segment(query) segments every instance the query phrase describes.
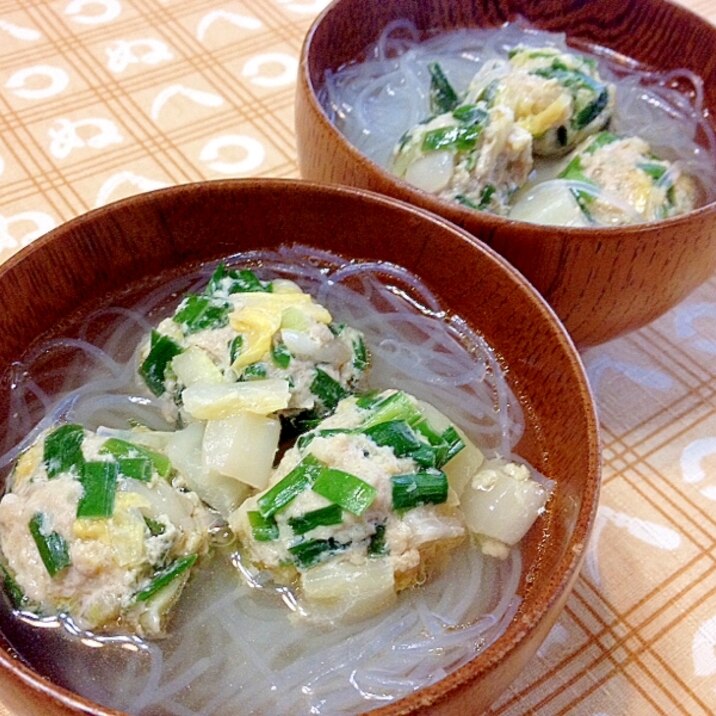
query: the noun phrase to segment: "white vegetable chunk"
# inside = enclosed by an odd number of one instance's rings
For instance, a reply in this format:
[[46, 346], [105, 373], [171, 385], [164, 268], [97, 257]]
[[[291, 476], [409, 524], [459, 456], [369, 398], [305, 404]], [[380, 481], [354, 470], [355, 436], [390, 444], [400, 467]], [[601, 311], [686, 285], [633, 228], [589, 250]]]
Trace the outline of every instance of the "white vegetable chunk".
[[221, 383], [223, 379], [221, 371], [206, 351], [196, 346], [190, 346], [172, 360], [171, 366], [179, 382], [185, 386], [189, 386], [198, 383], [205, 383], [214, 384]]
[[227, 419], [208, 421], [203, 439], [202, 454], [203, 463], [207, 468], [236, 479], [257, 489], [263, 489], [267, 486], [279, 441], [280, 431], [280, 423], [277, 419], [246, 412]]
[[205, 428], [203, 423], [193, 423], [183, 430], [173, 433], [166, 446], [166, 453], [172, 463], [184, 478], [189, 488], [198, 494], [201, 499], [219, 512], [225, 518], [244, 501], [250, 492], [250, 488], [232, 477], [225, 476], [209, 469], [204, 464], [202, 458], [202, 448]]
[[193, 418], [203, 420], [219, 420], [231, 417], [247, 411], [265, 415], [287, 408], [291, 397], [287, 380], [270, 378], [263, 380], [221, 384], [196, 383], [188, 387], [183, 393], [184, 408]]
[[329, 561], [308, 570], [301, 575], [301, 584], [304, 596], [309, 603], [321, 611], [328, 610], [331, 617], [339, 617], [346, 621], [366, 618], [383, 610], [396, 601], [396, 596], [392, 563], [386, 558], [373, 558], [359, 565], [343, 561]]
[[509, 214], [509, 218], [543, 225], [585, 227], [591, 225], [581, 209], [567, 183], [556, 181], [551, 181], [536, 185], [522, 193], [515, 202]]
[[419, 158], [408, 167], [405, 173], [406, 181], [421, 189], [430, 193], [438, 193], [447, 187], [452, 177], [454, 160], [452, 151], [435, 151]]
[[529, 478], [529, 469], [525, 466], [496, 460], [487, 462], [464, 489], [461, 496], [461, 504], [466, 523], [472, 532], [497, 540], [508, 545], [514, 545], [524, 536], [543, 509], [549, 494], [543, 485]]

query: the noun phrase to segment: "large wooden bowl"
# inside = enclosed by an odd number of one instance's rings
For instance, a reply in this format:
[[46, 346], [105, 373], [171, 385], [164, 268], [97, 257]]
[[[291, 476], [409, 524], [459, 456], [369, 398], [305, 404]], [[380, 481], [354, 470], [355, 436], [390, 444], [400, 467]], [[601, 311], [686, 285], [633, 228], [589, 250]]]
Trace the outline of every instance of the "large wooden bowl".
[[[552, 311], [520, 274], [490, 249], [476, 242], [465, 232], [423, 210], [369, 192], [280, 180], [235, 180], [182, 186], [130, 198], [80, 217], [41, 238], [0, 267], [0, 367], [0, 431], [9, 419], [10, 364], [51, 335], [69, 335], [94, 306], [119, 303], [138, 287], [145, 292], [157, 285], [157, 276], [175, 274], [179, 268], [253, 249], [297, 242], [340, 253], [349, 258], [380, 259], [400, 264], [417, 273], [451, 310], [459, 314], [492, 345], [525, 409], [527, 427], [518, 451], [556, 481], [556, 490], [548, 511], [533, 528], [524, 547], [523, 602], [516, 617], [501, 638], [471, 662], [433, 686], [378, 711], [383, 714], [475, 714], [487, 707], [519, 673], [553, 625], [577, 576], [597, 504], [600, 465], [597, 424], [588, 385], [575, 347]], [[12, 642], [0, 631], [0, 687], [21, 713], [112, 713], [52, 683], [16, 653]], [[437, 250], [442, 260], [431, 260]]]
[[539, 226], [472, 211], [413, 188], [362, 155], [331, 124], [315, 96], [323, 84], [325, 72], [357, 58], [389, 22], [401, 17], [410, 20], [423, 32], [472, 26], [495, 27], [521, 16], [539, 28], [567, 33], [572, 42], [603, 45], [658, 69], [689, 68], [703, 77], [709, 116], [716, 117], [716, 29], [692, 13], [663, 0], [484, 0], [383, 0], [374, 3], [361, 0], [336, 0], [313, 24], [303, 46], [296, 100], [296, 130], [300, 170], [305, 179], [365, 187], [428, 209], [461, 226], [499, 252], [528, 278], [557, 312], [578, 346], [598, 343], [649, 322], [682, 299], [716, 270], [716, 204], [711, 204], [682, 216], [665, 221], [622, 228], [585, 229]]

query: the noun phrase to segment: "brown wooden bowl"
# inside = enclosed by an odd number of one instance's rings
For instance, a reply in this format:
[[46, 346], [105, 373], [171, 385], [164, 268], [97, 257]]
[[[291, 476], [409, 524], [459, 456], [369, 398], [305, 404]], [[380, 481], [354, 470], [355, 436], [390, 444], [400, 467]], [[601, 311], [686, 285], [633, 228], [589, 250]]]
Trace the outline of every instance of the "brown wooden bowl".
[[689, 11], [663, 0], [590, 0], [487, 0], [478, 3], [473, 0], [383, 0], [374, 3], [361, 0], [336, 0], [313, 24], [303, 45], [296, 99], [296, 130], [300, 172], [305, 179], [358, 186], [380, 192], [435, 212], [462, 227], [495, 249], [528, 278], [558, 313], [578, 346], [595, 344], [646, 324], [678, 302], [716, 270], [716, 204], [706, 205], [686, 215], [659, 222], [618, 228], [566, 228], [535, 225], [473, 211], [413, 188], [361, 154], [339, 133], [322, 109], [316, 95], [324, 83], [324, 72], [359, 58], [390, 21], [401, 18], [410, 20], [423, 32], [469, 27], [496, 27], [521, 16], [540, 29], [565, 33], [576, 46], [600, 44], [657, 69], [689, 68], [703, 77], [709, 117], [716, 117], [716, 28]]
[[[187, 185], [140, 195], [91, 212], [58, 228], [20, 252], [0, 268], [0, 366], [0, 430], [9, 422], [10, 364], [50, 337], [72, 335], [90, 311], [100, 305], [121, 305], [126, 296], [148, 291], [164, 277], [175, 274], [183, 268], [248, 250], [295, 242], [338, 252], [351, 259], [379, 259], [402, 265], [418, 274], [449, 308], [485, 337], [508, 370], [509, 379], [523, 406], [527, 425], [518, 452], [557, 482], [549, 508], [530, 532], [523, 549], [524, 567], [520, 591], [525, 599], [504, 635], [474, 660], [434, 685], [377, 711], [382, 714], [473, 714], [489, 706], [528, 662], [555, 621], [578, 574], [597, 505], [600, 465], [597, 421], [587, 381], [574, 346], [553, 312], [517, 271], [462, 230], [425, 211], [370, 192], [281, 180], [233, 180]], [[113, 713], [57, 685], [40, 673], [43, 666], [26, 662], [3, 630], [0, 634], [0, 680], [17, 713]], [[442, 261], [428, 260], [438, 246]]]

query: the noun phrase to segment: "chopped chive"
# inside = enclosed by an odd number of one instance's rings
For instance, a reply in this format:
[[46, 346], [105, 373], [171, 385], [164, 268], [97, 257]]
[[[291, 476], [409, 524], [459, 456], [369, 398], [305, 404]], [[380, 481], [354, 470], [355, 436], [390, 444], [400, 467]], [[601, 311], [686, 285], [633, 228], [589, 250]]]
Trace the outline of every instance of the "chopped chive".
[[279, 531], [278, 526], [273, 517], [266, 518], [259, 511], [248, 511], [247, 514], [253, 537], [257, 541], [263, 542], [276, 540], [279, 536]]
[[340, 506], [336, 504], [333, 504], [322, 508], [308, 512], [299, 517], [292, 517], [287, 520], [296, 535], [300, 535], [304, 534], [320, 526], [329, 526], [339, 524], [343, 521], [343, 512]]
[[466, 125], [484, 124], [488, 117], [488, 113], [483, 109], [474, 104], [465, 104], [455, 109], [452, 114], [453, 117]]
[[392, 489], [392, 500], [394, 509], [408, 509], [425, 504], [441, 504], [447, 500], [448, 484], [446, 475], [440, 471], [433, 472], [422, 472], [391, 477]]
[[155, 331], [151, 331], [150, 352], [140, 367], [140, 372], [150, 390], [157, 396], [162, 395], [166, 389], [164, 382], [167, 367], [175, 356], [181, 353], [183, 349], [172, 339]]
[[116, 462], [104, 461], [91, 461], [84, 464], [80, 479], [84, 492], [78, 503], [76, 515], [80, 518], [110, 517], [113, 513], [119, 467]]
[[351, 513], [358, 516], [364, 513], [373, 502], [378, 494], [376, 488], [354, 475], [337, 469], [329, 468], [323, 468], [312, 485], [312, 490]]
[[58, 533], [53, 531], [49, 533], [45, 531], [45, 515], [39, 512], [34, 514], [29, 522], [28, 526], [43, 563], [49, 575], [53, 577], [71, 564], [68, 545], [65, 539]]
[[428, 69], [431, 77], [430, 92], [430, 105], [432, 112], [436, 114], [450, 111], [456, 106], [459, 100], [457, 94], [445, 75], [440, 65], [436, 62], [428, 63]]
[[263, 495], [258, 500], [259, 513], [265, 518], [272, 516], [292, 501], [298, 494], [312, 485], [324, 466], [317, 458], [309, 454], [301, 460], [299, 464]]
[[353, 359], [352, 364], [355, 369], [359, 371], [364, 371], [368, 363], [368, 356], [365, 342], [362, 337], [359, 337], [354, 339], [352, 343], [353, 353]]
[[186, 336], [202, 330], [220, 328], [228, 325], [231, 304], [225, 301], [219, 301], [210, 297], [190, 294], [184, 298], [173, 318], [174, 322], [178, 324]]
[[590, 143], [584, 151], [589, 154], [593, 154], [600, 148], [612, 142], [617, 141], [618, 137], [612, 133], [607, 131], [603, 131], [596, 134]]
[[150, 460], [142, 457], [134, 458], [121, 458], [117, 461], [119, 473], [125, 477], [145, 482], [150, 482], [153, 474], [152, 464]]
[[164, 524], [158, 521], [144, 515], [144, 521], [151, 535], [155, 537], [164, 534], [166, 528]]
[[454, 426], [449, 426], [442, 434], [442, 438], [447, 447], [447, 450], [441, 463], [436, 466], [441, 467], [448, 462], [460, 452], [466, 445], [458, 433]]
[[654, 162], [637, 163], [637, 167], [649, 176], [654, 182], [658, 182], [663, 177], [667, 170], [665, 165]]
[[286, 345], [282, 343], [279, 343], [273, 347], [271, 351], [271, 356], [274, 363], [279, 367], [284, 369], [289, 366], [292, 356]]
[[243, 269], [238, 271], [230, 270], [221, 262], [217, 267], [209, 281], [204, 294], [211, 295], [220, 292], [230, 294], [245, 292], [270, 292], [272, 289], [271, 284], [265, 284], [259, 280], [255, 273], [249, 269]]
[[14, 608], [18, 609], [22, 608], [27, 604], [29, 600], [8, 569], [0, 562], [0, 571], [3, 577], [3, 586]]
[[300, 543], [288, 548], [298, 566], [305, 568], [311, 567], [320, 561], [322, 557], [328, 553], [333, 553], [344, 548], [344, 546], [337, 542], [333, 538], [312, 540]]
[[147, 601], [181, 574], [192, 567], [198, 558], [196, 554], [192, 554], [179, 558], [163, 569], [155, 573], [153, 579], [145, 588], [138, 592], [135, 596], [136, 601]]
[[421, 147], [424, 152], [429, 152], [447, 149], [454, 149], [457, 151], [467, 151], [474, 148], [483, 128], [479, 125], [470, 125], [468, 126], [457, 126], [436, 128], [425, 133]]
[[464, 194], [458, 194], [453, 198], [459, 203], [463, 205], [474, 210], [481, 210], [478, 204]]
[[387, 396], [380, 398], [366, 398], [358, 401], [360, 407], [370, 408], [371, 413], [361, 425], [362, 430], [383, 422], [394, 420], [403, 420], [411, 425], [416, 422], [421, 420], [423, 416], [416, 404], [402, 391], [398, 391]]
[[385, 540], [385, 536], [386, 528], [385, 524], [377, 524], [374, 533], [371, 537], [368, 549], [368, 554], [372, 556], [383, 556], [389, 553], [388, 547]]
[[397, 457], [404, 457], [410, 455], [424, 445], [418, 438], [413, 430], [408, 423], [402, 420], [393, 420], [373, 425], [360, 431], [367, 436], [377, 445], [390, 447]]
[[263, 379], [267, 377], [267, 368], [265, 364], [261, 362], [256, 362], [246, 366], [241, 373], [241, 380], [250, 381], [252, 380]]
[[123, 440], [119, 438], [108, 438], [100, 449], [100, 453], [105, 454], [109, 453], [119, 460], [123, 458], [142, 458], [150, 461], [154, 468], [160, 476], [167, 477], [171, 474], [172, 466], [169, 458], [162, 454], [131, 442]]
[[577, 129], [582, 129], [588, 125], [597, 118], [600, 112], [607, 106], [609, 98], [608, 91], [605, 86], [594, 101], [583, 108], [572, 118], [571, 123]]
[[331, 429], [316, 430], [312, 430], [299, 436], [297, 443], [298, 448], [301, 450], [305, 449], [316, 437], [328, 437], [339, 434], [350, 434], [356, 431], [346, 428], [329, 428]]
[[64, 472], [72, 471], [78, 474], [84, 462], [84, 458], [81, 447], [84, 437], [84, 429], [78, 424], [68, 424], [59, 427], [49, 433], [45, 440], [43, 450], [43, 461], [47, 472], [48, 478], [52, 478]]
[[231, 364], [233, 364], [241, 353], [243, 348], [244, 339], [242, 335], [238, 335], [229, 343], [229, 355]]
[[310, 386], [310, 391], [323, 405], [328, 411], [333, 411], [340, 400], [349, 395], [349, 392], [337, 381], [320, 368], [315, 368], [315, 376]]
[[492, 198], [495, 193], [496, 189], [494, 185], [490, 184], [486, 184], [483, 188], [480, 197], [478, 208], [482, 210], [486, 209], [489, 205]]

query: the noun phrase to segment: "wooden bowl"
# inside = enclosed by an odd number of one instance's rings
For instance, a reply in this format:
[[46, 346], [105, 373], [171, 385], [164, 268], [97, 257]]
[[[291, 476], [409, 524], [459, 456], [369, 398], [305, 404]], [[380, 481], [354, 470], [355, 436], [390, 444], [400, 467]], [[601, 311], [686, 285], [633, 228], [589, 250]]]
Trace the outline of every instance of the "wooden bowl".
[[[508, 370], [508, 377], [523, 406], [527, 425], [518, 452], [557, 482], [549, 508], [529, 534], [523, 549], [522, 605], [504, 635], [471, 662], [434, 685], [377, 711], [382, 714], [443, 714], [476, 713], [494, 701], [530, 659], [556, 619], [577, 576], [597, 505], [600, 464], [597, 421], [586, 378], [574, 346], [553, 312], [525, 280], [496, 253], [473, 240], [466, 232], [423, 210], [370, 192], [281, 180], [235, 180], [186, 185], [137, 196], [97, 210], [72, 221], [35, 242], [0, 267], [0, 366], [0, 428], [12, 419], [8, 400], [12, 363], [52, 336], [72, 336], [89, 312], [100, 305], [122, 305], [126, 296], [156, 288], [159, 276], [175, 275], [183, 268], [243, 251], [297, 242], [336, 252], [353, 259], [378, 259], [397, 263], [417, 273], [446, 305], [485, 337]], [[20, 713], [113, 713], [53, 683], [19, 655], [4, 628], [0, 633], [0, 684]], [[437, 248], [443, 261], [428, 260]]]
[[646, 324], [678, 302], [716, 270], [716, 204], [710, 204], [685, 215], [659, 222], [616, 228], [564, 228], [529, 224], [466, 209], [411, 187], [359, 153], [330, 122], [317, 99], [326, 72], [358, 58], [390, 21], [401, 18], [411, 20], [421, 32], [470, 27], [497, 27], [520, 16], [540, 29], [566, 33], [575, 46], [602, 45], [657, 69], [689, 68], [704, 78], [705, 103], [712, 119], [716, 114], [716, 28], [690, 12], [663, 0], [590, 0], [489, 0], [479, 3], [469, 0], [383, 0], [377, 3], [360, 0], [337, 0], [314, 22], [303, 45], [296, 101], [296, 131], [300, 170], [305, 179], [358, 186], [380, 192], [435, 212], [462, 227], [497, 251], [522, 272], [555, 309], [578, 346], [595, 344]]

